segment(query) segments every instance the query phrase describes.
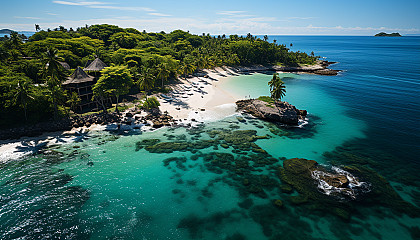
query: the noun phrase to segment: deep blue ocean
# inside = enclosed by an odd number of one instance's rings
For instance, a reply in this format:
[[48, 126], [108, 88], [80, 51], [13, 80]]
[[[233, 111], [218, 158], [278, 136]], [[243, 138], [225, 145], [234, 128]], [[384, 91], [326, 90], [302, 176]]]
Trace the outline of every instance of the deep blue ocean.
[[[308, 112], [307, 124], [299, 128], [284, 128], [237, 113], [217, 120], [212, 119], [194, 128], [164, 128], [150, 132], [132, 132], [122, 134], [104, 131], [92, 132], [75, 142], [53, 146], [46, 152], [0, 164], [0, 239], [250, 239], [420, 239], [420, 182], [418, 178], [420, 169], [420, 37], [382, 38], [374, 37], [324, 36], [270, 36], [269, 41], [276, 39], [278, 44], [284, 44], [293, 51], [313, 52], [327, 60], [338, 62], [330, 68], [344, 70], [336, 76], [324, 76], [285, 73], [280, 75], [285, 83], [287, 92], [284, 100]], [[369, 192], [358, 195], [356, 199], [346, 199], [323, 195], [320, 191], [305, 192], [306, 187], [291, 189], [280, 177], [284, 159], [301, 158], [315, 160], [327, 168], [338, 167], [353, 171], [354, 175], [369, 184]], [[218, 83], [218, 87], [232, 95], [256, 97], [269, 94], [267, 83], [272, 75], [259, 73], [250, 75], [232, 76]], [[233, 106], [221, 105], [218, 112], [226, 112]]]
[[280, 43], [284, 44], [293, 51], [300, 51], [309, 53], [314, 50], [315, 55], [324, 57], [330, 61], [340, 62], [330, 67], [345, 71], [336, 78], [325, 78], [317, 83], [342, 102], [349, 110], [349, 115], [363, 121], [368, 124], [367, 134], [370, 142], [377, 148], [399, 157], [401, 161], [413, 163], [420, 170], [420, 122], [418, 118], [420, 114], [420, 37], [387, 38], [362, 36], [270, 36], [269, 40], [275, 39]]

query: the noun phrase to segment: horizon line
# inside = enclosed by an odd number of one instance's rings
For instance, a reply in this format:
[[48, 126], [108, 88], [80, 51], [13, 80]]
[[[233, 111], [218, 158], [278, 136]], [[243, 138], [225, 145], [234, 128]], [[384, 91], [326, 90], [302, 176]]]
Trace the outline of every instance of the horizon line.
[[[375, 36], [373, 35], [359, 35], [339, 34], [263, 34], [261, 33], [257, 34], [251, 33], [251, 35], [256, 36], [266, 36], [264, 35], [271, 36], [350, 36], [364, 36], [368, 37], [371, 36]], [[249, 33], [240, 34], [236, 33], [230, 34], [225, 33], [217, 34], [208, 33], [212, 36], [224, 35], [228, 36], [233, 35], [243, 36], [248, 34]], [[4, 29], [0, 29], [1, 30], [9, 30], [20, 33], [20, 32], [37, 33], [37, 31], [23, 30], [18, 30], [18, 31], [7, 28], [2, 28]], [[402, 37], [406, 36], [420, 36], [420, 33], [410, 33], [412, 34], [408, 34], [402, 35]], [[188, 30], [177, 29], [171, 31], [180, 30], [191, 33]], [[158, 33], [161, 31], [152, 32], [154, 31], [147, 32], [146, 30], [146, 33]], [[194, 35], [202, 35], [202, 33], [198, 34], [190, 33]], [[167, 32], [163, 31], [166, 33], [170, 33], [171, 32]], [[48, 31], [46, 30], [40, 30], [43, 31]]]

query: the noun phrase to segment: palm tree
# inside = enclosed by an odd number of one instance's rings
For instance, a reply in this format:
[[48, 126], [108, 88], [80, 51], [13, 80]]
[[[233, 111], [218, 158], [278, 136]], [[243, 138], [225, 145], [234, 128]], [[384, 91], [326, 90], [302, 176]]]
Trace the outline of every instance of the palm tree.
[[186, 66], [186, 72], [184, 73], [189, 74], [195, 73], [194, 72], [197, 68], [197, 67], [192, 61], [188, 63], [187, 61]]
[[148, 93], [155, 83], [155, 78], [150, 69], [151, 68], [143, 68], [139, 79], [137, 83], [138, 84], [140, 89], [144, 89], [146, 92], [146, 101]]
[[263, 36], [264, 41], [268, 41], [268, 36], [266, 35]]
[[202, 69], [204, 69], [207, 64], [206, 60], [203, 56], [199, 56], [196, 62], [197, 68]]
[[272, 98], [275, 100], [281, 100], [281, 98], [285, 96], [286, 92], [285, 86], [284, 83], [279, 76], [279, 74], [274, 72], [273, 77], [269, 83], [268, 81], [268, 85], [270, 86], [271, 99]]
[[28, 99], [34, 99], [31, 95], [30, 90], [30, 86], [31, 86], [29, 81], [22, 80], [18, 80], [17, 86], [16, 89], [17, 91], [15, 95], [15, 102], [18, 102], [23, 106], [24, 110], [25, 119], [27, 122], [27, 103]]
[[169, 76], [169, 72], [167, 63], [162, 62], [164, 63], [159, 64], [157, 68], [158, 73], [157, 76], [159, 78], [161, 78], [162, 87], [163, 89], [164, 83], [164, 79], [166, 82], [166, 80]]
[[69, 97], [67, 101], [67, 102], [70, 106], [70, 107], [73, 111], [75, 114], [75, 110], [77, 106], [81, 101], [80, 97], [79, 96], [76, 92], [72, 92], [72, 93]]
[[187, 68], [187, 64], [184, 62], [183, 61], [180, 65], [178, 70], [179, 74], [184, 75], [184, 79], [186, 79]]
[[63, 74], [62, 73], [61, 71], [63, 67], [62, 66], [60, 63], [60, 58], [57, 56], [58, 50], [54, 49], [47, 49], [43, 56], [43, 63], [45, 67], [45, 74], [48, 76], [53, 77], [59, 77]]
[[65, 98], [66, 94], [64, 90], [61, 88], [59, 80], [56, 77], [50, 76], [47, 81], [47, 85], [49, 90], [51, 99], [53, 103], [54, 111], [54, 119], [57, 119], [58, 117], [58, 106], [59, 102], [63, 102], [63, 98]]
[[57, 55], [58, 51], [55, 49], [47, 49], [43, 56], [43, 65], [45, 66], [45, 70], [44, 74], [46, 75], [47, 79], [47, 84], [49, 88], [54, 107], [54, 117], [56, 120], [58, 111], [58, 101], [61, 97], [65, 95], [65, 94], [61, 88], [60, 83], [61, 83], [61, 79], [65, 77], [63, 71], [63, 67], [60, 63], [60, 59]]
[[35, 29], [37, 33], [39, 30], [41, 30], [40, 26], [37, 24], [35, 24]]

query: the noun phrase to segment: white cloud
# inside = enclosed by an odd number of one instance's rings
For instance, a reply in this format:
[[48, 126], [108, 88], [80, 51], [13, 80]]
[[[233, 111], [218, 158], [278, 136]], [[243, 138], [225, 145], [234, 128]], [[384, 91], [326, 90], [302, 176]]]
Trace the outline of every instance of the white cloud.
[[221, 12], [217, 12], [217, 14], [222, 15], [231, 15], [229, 16], [240, 14], [247, 13], [244, 11], [219, 11]]
[[[76, 20], [78, 21], [68, 20], [49, 22], [45, 21], [36, 23], [43, 27], [43, 29], [49, 28], [53, 29], [61, 25], [67, 28], [71, 27], [76, 28], [86, 24], [90, 25], [97, 24], [111, 24], [126, 28], [130, 27], [136, 28], [140, 31], [144, 29], [149, 32], [157, 32], [161, 31], [170, 32], [177, 29], [188, 30], [192, 33], [199, 34], [203, 33], [220, 34], [238, 34], [243, 35], [249, 32], [255, 35], [349, 35], [372, 35], [380, 31], [393, 32], [399, 32], [403, 35], [409, 33], [419, 34], [420, 30], [415, 28], [392, 28], [380, 26], [381, 27], [361, 27], [355, 26], [351, 27], [335, 26], [316, 26], [312, 25], [302, 26], [294, 26], [290, 24], [280, 24], [271, 18], [234, 18], [211, 20], [202, 18], [174, 17], [162, 17], [157, 16], [143, 19], [131, 17], [113, 17], [92, 19]], [[10, 28], [19, 31], [33, 29], [33, 24], [25, 23], [0, 23], [0, 28]]]
[[80, 1], [76, 2], [68, 1], [53, 1], [53, 3], [55, 3], [65, 5], [82, 6], [88, 6], [97, 5], [106, 4], [108, 3], [102, 2], [86, 2]]
[[167, 17], [171, 16], [171, 15], [155, 12], [151, 12], [147, 14], [150, 14], [148, 15], [158, 16]]
[[143, 7], [126, 7], [118, 6], [100, 5], [90, 5], [89, 8], [106, 9], [120, 10], [129, 11], [144, 11], [151, 12], [155, 11], [154, 9]]
[[221, 15], [226, 17], [227, 18], [240, 18], [255, 17], [255, 15], [246, 14], [248, 13], [245, 11], [219, 11], [221, 12], [216, 12], [217, 15]]
[[53, 3], [65, 5], [78, 6], [82, 6], [91, 8], [102, 9], [125, 10], [123, 11], [138, 11], [155, 12], [156, 10], [146, 7], [131, 7], [117, 6], [113, 5], [116, 3], [98, 2], [92, 2], [80, 1], [76, 2], [72, 1], [53, 1]]
[[24, 17], [20, 16], [16, 16], [14, 18], [23, 19], [27, 19], [38, 20], [42, 18], [36, 17], [30, 17], [26, 16]]
[[314, 19], [317, 17], [290, 17], [287, 19], [305, 20]]

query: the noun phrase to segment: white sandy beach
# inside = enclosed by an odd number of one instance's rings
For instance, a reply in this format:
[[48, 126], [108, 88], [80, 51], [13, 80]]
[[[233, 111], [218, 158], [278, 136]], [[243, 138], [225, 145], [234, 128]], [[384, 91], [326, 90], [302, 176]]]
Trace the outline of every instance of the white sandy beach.
[[218, 87], [218, 85], [229, 77], [239, 75], [229, 68], [218, 68], [211, 70], [205, 70], [207, 77], [194, 77], [179, 80], [183, 83], [173, 86], [172, 92], [159, 98], [161, 112], [167, 112], [176, 119], [179, 119], [181, 122], [186, 121], [190, 122], [193, 119], [200, 121], [209, 121], [219, 119], [234, 114], [235, 110], [235, 102], [238, 98]]
[[[205, 70], [208, 77], [194, 77], [179, 80], [183, 83], [172, 86], [174, 90], [166, 95], [168, 98], [160, 97], [158, 98], [161, 104], [160, 108], [162, 112], [167, 112], [181, 123], [187, 124], [192, 123], [194, 118], [198, 122], [218, 120], [235, 113], [235, 101], [238, 99], [217, 86], [219, 83], [225, 80], [230, 76], [238, 76], [231, 68], [217, 68], [210, 70]], [[0, 141], [0, 163], [6, 161], [20, 158], [26, 155], [30, 155], [41, 146], [49, 146], [68, 143], [77, 139], [77, 132], [82, 131], [81, 128], [75, 128], [70, 131], [62, 132], [51, 132], [35, 137], [23, 137], [19, 139], [11, 140], [4, 140]], [[95, 124], [88, 128], [89, 131], [97, 131], [104, 130], [106, 126], [96, 125]]]

